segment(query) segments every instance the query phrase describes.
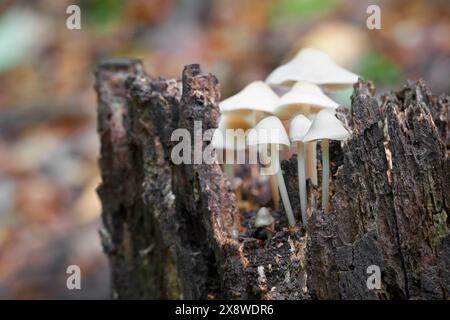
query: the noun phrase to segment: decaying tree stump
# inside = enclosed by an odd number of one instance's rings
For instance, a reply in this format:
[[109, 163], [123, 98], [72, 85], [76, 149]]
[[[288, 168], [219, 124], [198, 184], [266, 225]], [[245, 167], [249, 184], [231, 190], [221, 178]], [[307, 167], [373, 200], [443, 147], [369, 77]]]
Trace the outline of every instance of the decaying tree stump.
[[[194, 121], [202, 121], [203, 131], [217, 127], [219, 94], [218, 83], [214, 76], [202, 74], [197, 64], [184, 67], [181, 81], [158, 79], [146, 75], [139, 61], [115, 60], [101, 63], [96, 72], [96, 88], [99, 100], [98, 125], [101, 142], [101, 160], [102, 183], [98, 190], [103, 206], [103, 227], [100, 233], [104, 249], [110, 259], [114, 298], [151, 298], [320, 299], [413, 299], [440, 299], [450, 297], [450, 237], [448, 233], [450, 205], [450, 162], [446, 146], [450, 145], [449, 115], [450, 97], [434, 98], [423, 82], [408, 82], [402, 90], [384, 97], [380, 104], [374, 96], [374, 86], [360, 81], [355, 87], [351, 112], [340, 108], [338, 116], [353, 134], [342, 147], [337, 143], [331, 145], [332, 211], [328, 213], [312, 208], [307, 230], [282, 228], [266, 241], [240, 235], [240, 214], [237, 208], [235, 197], [219, 164], [173, 164], [171, 154], [175, 142], [171, 141], [172, 132], [178, 128], [187, 129], [193, 138], [197, 132]], [[292, 199], [298, 198], [297, 189], [296, 162], [294, 158], [282, 163], [289, 194]], [[381, 269], [381, 289], [370, 290], [367, 286], [367, 267], [375, 265]], [[320, 189], [309, 184], [309, 198], [319, 204]], [[204, 141], [200, 147], [206, 148], [210, 142]]]

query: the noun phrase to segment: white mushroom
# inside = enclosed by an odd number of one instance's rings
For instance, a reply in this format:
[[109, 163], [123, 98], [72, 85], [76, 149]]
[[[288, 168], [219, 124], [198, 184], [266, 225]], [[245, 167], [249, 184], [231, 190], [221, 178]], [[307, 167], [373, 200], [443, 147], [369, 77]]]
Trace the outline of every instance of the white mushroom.
[[[319, 86], [311, 83], [303, 82], [297, 82], [292, 88], [292, 89], [280, 98], [280, 102], [275, 109], [274, 113], [282, 120], [292, 119], [292, 117], [298, 114], [303, 114], [312, 120], [316, 113], [325, 108], [330, 109], [336, 109], [339, 105], [323, 93]], [[317, 185], [316, 148], [316, 142], [312, 142], [305, 145], [306, 169], [306, 177], [311, 179], [312, 184]]]
[[335, 117], [334, 113], [327, 110], [323, 110], [318, 113], [306, 135], [304, 137], [303, 142], [322, 140], [321, 144], [322, 150], [322, 208], [325, 212], [328, 206], [329, 192], [329, 140], [346, 140], [349, 136], [348, 132], [340, 121]]
[[292, 88], [292, 89], [282, 96], [274, 110], [275, 115], [279, 117], [282, 120], [286, 120], [291, 119], [292, 116], [300, 113], [307, 115], [311, 113], [316, 113], [325, 108], [336, 109], [339, 105], [334, 101], [324, 94], [320, 87], [315, 84], [306, 82], [297, 82]]
[[[285, 146], [290, 147], [290, 142], [287, 134], [280, 119], [274, 116], [269, 116], [258, 123], [248, 134], [248, 142], [249, 146], [258, 147], [261, 159], [267, 164], [271, 164], [268, 172], [267, 173], [271, 175], [276, 175], [278, 186], [289, 223], [291, 226], [295, 226], [295, 220], [282, 173], [279, 158], [279, 151], [280, 147]], [[268, 148], [270, 151], [270, 155], [267, 154]]]
[[303, 139], [309, 129], [311, 125], [311, 121], [303, 115], [298, 115], [291, 120], [289, 128], [289, 136], [292, 142], [296, 143], [297, 147], [298, 176], [299, 190], [301, 211], [303, 224], [305, 227], [307, 224], [307, 216], [306, 212], [307, 204], [306, 179], [305, 170], [305, 155]]
[[241, 118], [245, 118], [249, 121], [256, 123], [266, 116], [272, 114], [275, 107], [278, 104], [279, 98], [267, 84], [261, 81], [254, 81], [246, 86], [246, 87], [236, 94], [220, 102], [219, 107], [222, 114], [236, 113], [237, 111]]
[[305, 48], [298, 53], [294, 58], [287, 63], [277, 68], [267, 77], [266, 82], [272, 85], [281, 84], [286, 85], [290, 85], [294, 82], [302, 81], [314, 83], [319, 85], [326, 89], [333, 90], [338, 90], [348, 88], [358, 81], [358, 75], [355, 74], [339, 66], [325, 53], [317, 49], [311, 48]]
[[272, 226], [275, 220], [274, 219], [270, 213], [270, 211], [265, 207], [261, 207], [258, 211], [255, 218], [254, 227], [257, 228], [268, 227]]
[[[278, 103], [279, 99], [278, 95], [263, 81], [254, 81], [246, 86], [246, 87], [236, 94], [222, 101], [219, 105], [220, 110], [223, 115], [233, 115], [245, 120], [251, 122], [253, 126], [262, 119], [272, 114], [275, 107]], [[273, 199], [278, 209], [279, 197], [275, 178], [270, 178], [270, 183]], [[251, 164], [252, 176], [258, 176], [258, 166], [255, 164]]]
[[[287, 63], [277, 68], [267, 77], [266, 82], [271, 85], [280, 85], [291, 86], [298, 82], [307, 82], [319, 85], [324, 89], [335, 90], [348, 88], [358, 81], [359, 76], [339, 66], [325, 53], [317, 49], [311, 48], [306, 48], [299, 51], [297, 55]], [[306, 173], [308, 178], [311, 178], [312, 184], [317, 184], [316, 151], [316, 143], [314, 142], [306, 145]], [[314, 117], [314, 113], [308, 112], [308, 116], [311, 121]], [[292, 93], [293, 97], [296, 94]]]

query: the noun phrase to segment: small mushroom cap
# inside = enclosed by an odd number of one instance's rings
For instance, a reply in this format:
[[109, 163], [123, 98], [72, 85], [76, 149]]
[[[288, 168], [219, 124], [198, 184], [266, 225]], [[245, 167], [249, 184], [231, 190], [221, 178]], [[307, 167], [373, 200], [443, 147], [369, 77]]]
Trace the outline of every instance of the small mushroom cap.
[[[214, 132], [211, 143], [216, 150], [245, 150], [246, 146], [246, 138], [245, 131], [252, 127], [251, 123], [250, 123], [241, 117], [237, 117], [230, 115], [222, 116], [219, 121], [218, 128]], [[241, 129], [243, 130], [236, 130]]]
[[311, 48], [305, 48], [298, 53], [291, 61], [277, 68], [267, 77], [266, 82], [271, 85], [278, 84], [292, 85], [292, 82], [302, 81], [314, 83], [323, 86], [328, 89], [333, 90], [348, 88], [358, 81], [358, 75], [355, 74], [339, 66], [325, 53], [317, 49]]
[[319, 112], [314, 119], [310, 128], [305, 136], [304, 135], [303, 141], [306, 142], [324, 139], [337, 140], [346, 140], [349, 136], [349, 132], [345, 128], [343, 124], [335, 117], [334, 112], [329, 112], [331, 111], [325, 109]]
[[232, 112], [221, 116], [219, 120], [218, 127], [218, 128], [223, 129], [241, 129], [246, 130], [252, 128], [255, 124], [240, 115], [239, 113]]
[[280, 119], [274, 116], [270, 116], [260, 121], [253, 129], [249, 131], [248, 136], [248, 146], [254, 146], [262, 144], [276, 144], [281, 145], [290, 146], [289, 138], [283, 125]]
[[254, 227], [256, 228], [260, 228], [267, 227], [271, 226], [274, 222], [275, 221], [270, 212], [266, 207], [261, 207], [258, 211], [255, 218]]
[[298, 115], [292, 119], [290, 123], [289, 130], [289, 136], [292, 142], [293, 141], [303, 141], [304, 137], [307, 133], [311, 126], [312, 122], [306, 116], [302, 115]]
[[278, 104], [279, 98], [267, 84], [261, 81], [256, 81], [251, 83], [238, 93], [222, 101], [219, 105], [221, 113], [226, 113], [239, 110], [246, 111], [258, 111], [272, 114], [274, 109], [277, 104]]
[[317, 112], [324, 108], [336, 109], [339, 105], [323, 93], [319, 86], [313, 83], [301, 82], [297, 82], [290, 91], [281, 97], [279, 103], [274, 112], [280, 119], [285, 120], [289, 119], [294, 115], [300, 112], [302, 113]]

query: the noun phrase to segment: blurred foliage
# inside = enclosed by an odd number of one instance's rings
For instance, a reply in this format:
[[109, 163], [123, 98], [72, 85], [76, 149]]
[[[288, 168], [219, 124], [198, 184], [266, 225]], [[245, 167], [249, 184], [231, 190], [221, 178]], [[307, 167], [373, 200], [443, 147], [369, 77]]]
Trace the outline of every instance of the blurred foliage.
[[399, 67], [393, 62], [388, 59], [383, 55], [379, 53], [375, 52], [371, 52], [366, 54], [361, 58], [359, 70], [364, 79], [373, 81], [381, 85], [392, 85], [399, 82], [401, 77], [401, 71]]
[[327, 92], [327, 95], [335, 101], [340, 105], [349, 108], [351, 107], [351, 97], [353, 93], [353, 89], [351, 87], [350, 89], [340, 90], [335, 91], [331, 92]]
[[85, 14], [85, 21], [98, 31], [104, 31], [116, 28], [120, 26], [120, 21], [126, 4], [126, 0], [80, 0], [80, 7], [83, 8], [83, 14]]
[[336, 9], [340, 2], [339, 0], [280, 0], [276, 5], [273, 10], [273, 14], [272, 19], [274, 24], [281, 24], [295, 22], [299, 22], [299, 20], [311, 19], [316, 18], [320, 16], [330, 12]]
[[0, 16], [0, 73], [1, 73], [10, 69], [21, 63], [25, 58], [30, 49], [31, 51], [39, 39], [39, 28], [36, 26], [39, 24], [38, 17], [30, 10], [26, 10], [22, 8], [12, 8]]

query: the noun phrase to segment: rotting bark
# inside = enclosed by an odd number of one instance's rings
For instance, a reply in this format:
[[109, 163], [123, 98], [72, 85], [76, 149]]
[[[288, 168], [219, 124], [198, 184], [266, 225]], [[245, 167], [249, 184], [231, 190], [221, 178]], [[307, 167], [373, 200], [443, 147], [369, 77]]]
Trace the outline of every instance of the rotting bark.
[[[185, 66], [181, 81], [150, 78], [146, 75], [139, 61], [107, 61], [98, 66], [96, 87], [99, 98], [99, 131], [102, 146], [100, 164], [103, 182], [98, 191], [102, 201], [104, 228], [100, 231], [104, 248], [110, 259], [114, 298], [173, 298], [202, 299], [210, 298], [263, 299], [337, 299], [448, 298], [450, 286], [450, 243], [448, 214], [450, 203], [450, 164], [445, 146], [448, 142], [448, 96], [433, 97], [423, 82], [408, 82], [403, 90], [386, 96], [381, 104], [375, 98], [373, 85], [360, 82], [355, 86], [351, 113], [341, 108], [337, 115], [353, 134], [345, 144], [331, 143], [330, 148], [332, 211], [327, 213], [314, 208], [320, 199], [320, 188], [308, 183], [311, 216], [307, 230], [285, 228], [284, 216], [279, 213], [275, 232], [269, 237], [260, 237], [239, 227], [242, 216], [237, 209], [235, 197], [219, 164], [174, 164], [170, 158], [175, 142], [171, 141], [172, 130], [179, 128], [187, 129], [193, 138], [199, 130], [194, 124], [196, 120], [202, 121], [202, 132], [217, 126], [219, 94], [218, 83], [214, 76], [202, 74], [198, 65]], [[296, 159], [281, 163], [289, 193], [299, 218]], [[366, 285], [369, 265], [378, 265], [382, 273], [382, 289], [370, 291]], [[208, 140], [198, 146], [203, 150], [209, 146]], [[194, 138], [190, 144], [195, 151]], [[320, 171], [320, 148], [318, 163]]]
[[[186, 128], [194, 135], [194, 120], [203, 120], [203, 130], [217, 127], [219, 93], [216, 79], [212, 76], [201, 75], [197, 65], [187, 66], [183, 73], [182, 94], [180, 84], [176, 80], [152, 79], [143, 73], [140, 62], [113, 62], [101, 64], [97, 72], [97, 91], [99, 95], [99, 131], [102, 142], [102, 156], [100, 162], [103, 181], [98, 191], [102, 200], [105, 230], [101, 232], [105, 249], [110, 258], [115, 296], [119, 298], [206, 298], [211, 296], [247, 298], [245, 283], [233, 275], [237, 273], [243, 274], [240, 245], [235, 239], [237, 234], [236, 226], [238, 213], [228, 184], [218, 164], [176, 165], [170, 162], [171, 148], [173, 144], [170, 140], [173, 128]], [[114, 139], [116, 132], [122, 132], [120, 139]]]
[[[103, 205], [103, 227], [100, 231], [103, 246], [110, 259], [113, 290], [113, 298], [176, 298], [176, 281], [170, 261], [170, 249], [163, 241], [162, 231], [158, 224], [159, 212], [173, 214], [174, 206], [170, 194], [170, 175], [156, 135], [148, 134], [144, 129], [145, 123], [138, 127], [136, 109], [129, 99], [125, 84], [129, 77], [144, 74], [140, 61], [129, 61], [115, 60], [102, 63], [96, 71], [96, 88], [98, 95], [99, 106], [98, 129], [101, 141], [101, 157], [99, 162], [102, 174], [102, 185], [97, 189]], [[148, 207], [145, 202], [145, 194], [151, 194], [153, 202]], [[138, 143], [138, 137], [144, 140]], [[154, 132], [152, 127], [147, 130]], [[151, 262], [159, 261], [158, 265]]]
[[[355, 86], [349, 123], [353, 135], [343, 146], [344, 159], [334, 179], [333, 219], [316, 210], [312, 225], [308, 233], [312, 241], [308, 242], [309, 255], [308, 284], [311, 295], [321, 298], [384, 299], [442, 299], [448, 297], [448, 262], [449, 258], [448, 239], [450, 196], [449, 176], [450, 164], [442, 139], [448, 118], [444, 121], [440, 113], [430, 113], [431, 96], [423, 82], [408, 82], [403, 90], [384, 97], [381, 107], [374, 97], [372, 87], [361, 82]], [[382, 289], [369, 291], [366, 285], [366, 270], [369, 265], [378, 265], [382, 273]], [[433, 114], [446, 124], [439, 127], [434, 124]], [[317, 268], [323, 269], [323, 274], [317, 272]]]

